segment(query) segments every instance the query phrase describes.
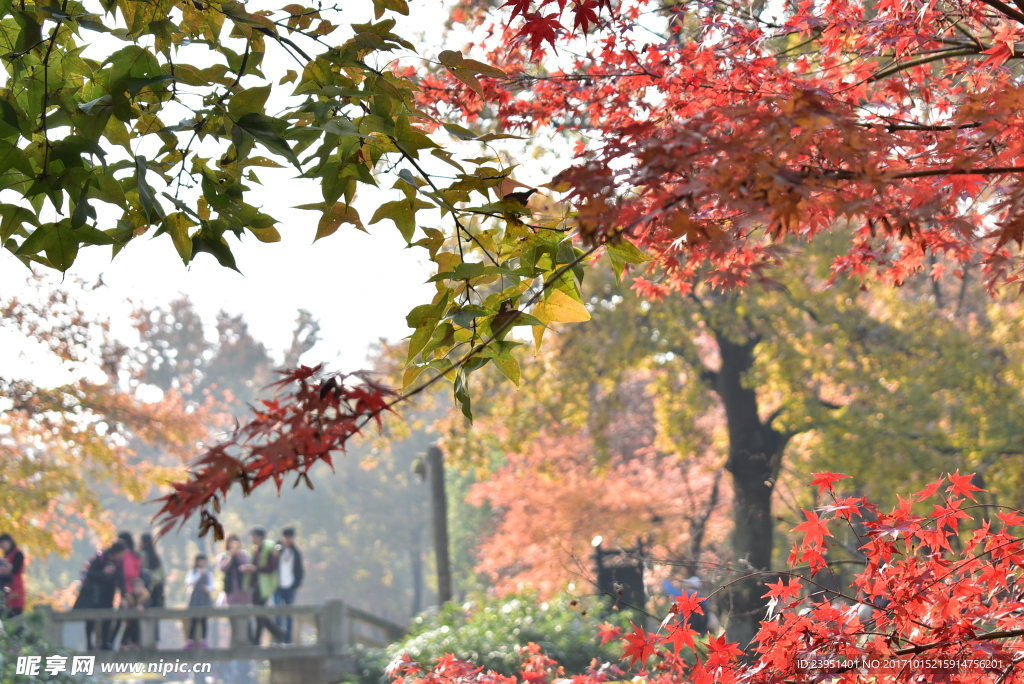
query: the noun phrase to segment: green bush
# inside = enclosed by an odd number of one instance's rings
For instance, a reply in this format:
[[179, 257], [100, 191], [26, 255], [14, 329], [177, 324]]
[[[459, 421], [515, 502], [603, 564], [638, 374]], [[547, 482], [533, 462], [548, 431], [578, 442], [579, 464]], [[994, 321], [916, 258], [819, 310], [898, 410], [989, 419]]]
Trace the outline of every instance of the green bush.
[[[72, 676], [66, 672], [51, 676], [45, 672], [46, 656], [68, 656], [68, 670], [70, 670], [70, 657], [72, 652], [52, 645], [46, 639], [43, 631], [44, 617], [42, 613], [34, 611], [13, 620], [0, 621], [0, 684], [31, 684], [37, 682], [51, 684], [97, 684], [110, 681], [98, 673], [98, 665], [93, 676], [76, 675]], [[15, 674], [18, 656], [43, 656], [42, 665], [39, 675], [33, 677]]]
[[366, 651], [360, 659], [360, 672], [354, 679], [362, 684], [378, 684], [385, 680], [384, 668], [403, 652], [425, 667], [431, 667], [446, 653], [506, 675], [517, 674], [524, 659], [518, 648], [532, 642], [538, 644], [543, 653], [560, 663], [568, 675], [584, 673], [595, 659], [601, 662], [616, 662], [621, 653], [618, 643], [612, 642], [601, 648], [597, 634], [599, 627], [605, 621], [628, 625], [628, 617], [623, 614], [604, 615], [602, 604], [595, 600], [575, 602], [569, 597], [542, 602], [528, 593], [498, 599], [494, 598], [468, 602], [460, 606], [451, 604], [433, 615], [425, 614], [414, 619], [411, 635], [386, 649]]

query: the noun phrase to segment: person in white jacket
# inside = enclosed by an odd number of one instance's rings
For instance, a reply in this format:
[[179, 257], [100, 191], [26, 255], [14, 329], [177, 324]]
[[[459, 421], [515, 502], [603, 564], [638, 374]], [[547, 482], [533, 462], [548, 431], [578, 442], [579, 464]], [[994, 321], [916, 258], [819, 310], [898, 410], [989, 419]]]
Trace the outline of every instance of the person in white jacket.
[[[188, 607], [205, 607], [213, 605], [214, 580], [212, 571], [208, 568], [208, 557], [204, 554], [198, 554], [195, 558], [194, 567], [186, 574], [186, 585], [191, 589]], [[196, 632], [201, 631], [199, 644], [201, 648], [207, 648], [207, 618], [193, 618], [190, 623], [188, 639], [184, 648], [189, 649], [196, 646]]]

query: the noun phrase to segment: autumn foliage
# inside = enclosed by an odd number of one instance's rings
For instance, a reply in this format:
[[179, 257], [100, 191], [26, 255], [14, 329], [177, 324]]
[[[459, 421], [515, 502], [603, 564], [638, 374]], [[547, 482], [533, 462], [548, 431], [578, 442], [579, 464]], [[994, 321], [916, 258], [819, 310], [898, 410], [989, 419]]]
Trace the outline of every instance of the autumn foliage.
[[[102, 538], [111, 538], [116, 531], [101, 502], [105, 494], [115, 493], [142, 503], [162, 481], [180, 475], [179, 465], [191, 457], [212, 416], [208, 405], [189, 405], [176, 392], [166, 392], [157, 401], [144, 401], [139, 391], [140, 381], [125, 357], [126, 348], [110, 336], [107, 321], [91, 318], [65, 289], [46, 288], [36, 282], [37, 297], [0, 299], [0, 329], [15, 355], [19, 339], [37, 343], [32, 360], [40, 367], [60, 367], [61, 381], [44, 386], [22, 376], [0, 377], [0, 496], [4, 529], [40, 557], [52, 552], [69, 553], [75, 541], [90, 532]], [[158, 450], [162, 458], [146, 459], [142, 453], [147, 449]]]
[[163, 505], [157, 516], [164, 532], [184, 523], [194, 514], [199, 514], [201, 535], [213, 530], [215, 539], [223, 539], [223, 529], [216, 516], [228, 491], [237, 485], [245, 495], [267, 482], [273, 482], [279, 491], [288, 475], [295, 475], [294, 486], [304, 483], [312, 489], [308, 473], [319, 461], [332, 465], [333, 456], [344, 451], [346, 442], [372, 421], [379, 423], [393, 393], [363, 376], [333, 374], [320, 377], [321, 367], [302, 367], [281, 372], [282, 378], [271, 386], [281, 392], [273, 400], [264, 400], [225, 438], [214, 443], [192, 463], [188, 481], [174, 484], [172, 492], [161, 498]]
[[[750, 660], [741, 660], [742, 652], [723, 635], [701, 640], [686, 624], [687, 617], [703, 609], [695, 595], [681, 595], [659, 627], [636, 626], [625, 635], [612, 626], [601, 632], [600, 639], [623, 638], [625, 664], [654, 682], [745, 682], [762, 684], [823, 681], [920, 681], [1012, 683], [1022, 681], [1019, 650], [1024, 632], [1020, 583], [1024, 540], [1017, 532], [1024, 523], [1024, 513], [1008, 509], [990, 510], [973, 502], [977, 491], [972, 476], [955, 473], [939, 479], [887, 512], [859, 496], [844, 496], [838, 486], [842, 475], [819, 473], [813, 481], [828, 502], [806, 512], [790, 557], [790, 571], [777, 573], [765, 596], [769, 603]], [[827, 588], [829, 538], [842, 527], [855, 532], [865, 565], [849, 590]], [[408, 660], [394, 663], [398, 683], [515, 682], [449, 658], [427, 673]], [[536, 654], [519, 679], [524, 682], [554, 682], [564, 677], [557, 664]], [[572, 678], [576, 684], [588, 684], [623, 678], [621, 674], [595, 664], [592, 673]]]
[[593, 581], [590, 539], [600, 534], [609, 548], [632, 548], [639, 542], [645, 544], [646, 553], [654, 557], [680, 559], [690, 563], [689, 572], [701, 564], [720, 565], [727, 559], [726, 540], [729, 530], [729, 491], [717, 470], [716, 458], [695, 458], [684, 463], [674, 454], [659, 453], [649, 446], [627, 455], [615, 454], [604, 467], [595, 465], [595, 444], [586, 434], [546, 436], [531, 442], [526, 453], [512, 454], [498, 471], [472, 488], [469, 503], [489, 504], [496, 515], [495, 529], [477, 548], [478, 570], [491, 579], [498, 594], [514, 593], [519, 585], [533, 587], [545, 597], [556, 595], [568, 584], [585, 585]]
[[[807, 237], [849, 222], [857, 231], [851, 249], [834, 263], [837, 271], [864, 274], [877, 270], [895, 284], [925, 267], [926, 255], [946, 255], [960, 265], [984, 265], [991, 283], [1013, 278], [1019, 265], [1014, 248], [1024, 240], [1021, 87], [1014, 70], [1024, 29], [1024, 11], [1000, 0], [933, 2], [836, 0], [779, 4], [742, 2], [665, 4], [639, 0], [611, 4], [599, 1], [507, 0], [501, 14], [487, 14], [478, 2], [461, 2], [459, 13], [489, 26], [482, 45], [510, 79], [484, 79], [494, 120], [515, 131], [552, 128], [575, 140], [576, 159], [558, 178], [579, 210], [580, 236], [594, 242], [624, 230], [657, 258], [653, 269], [666, 278], [645, 277], [637, 285], [652, 296], [690, 289], [695, 278], [725, 286], [757, 279], [764, 265], [784, 256], [778, 241], [784, 235]], [[470, 118], [488, 118], [490, 110], [459, 82], [439, 75], [421, 99], [439, 110], [438, 99]]]

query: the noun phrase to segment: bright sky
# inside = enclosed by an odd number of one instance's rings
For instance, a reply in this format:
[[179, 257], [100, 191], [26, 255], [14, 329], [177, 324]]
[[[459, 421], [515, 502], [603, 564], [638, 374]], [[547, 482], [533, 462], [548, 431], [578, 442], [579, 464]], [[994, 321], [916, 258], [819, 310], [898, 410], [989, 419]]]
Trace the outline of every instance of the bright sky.
[[[242, 275], [222, 267], [208, 254], [199, 254], [188, 268], [180, 262], [168, 236], [137, 238], [111, 262], [109, 248], [83, 248], [69, 274], [93, 283], [101, 274], [107, 287], [76, 294], [88, 313], [111, 318], [115, 335], [129, 344], [136, 339], [127, 321], [132, 302], [159, 306], [183, 294], [188, 295], [206, 322], [211, 325], [218, 310], [244, 315], [255, 338], [267, 344], [278, 356], [289, 343], [298, 308], [308, 309], [322, 322], [321, 342], [303, 361], [324, 361], [337, 371], [364, 368], [367, 346], [381, 337], [397, 340], [409, 334], [404, 315], [413, 307], [430, 299], [434, 288], [424, 282], [431, 274], [422, 248], [408, 249], [390, 220], [368, 227], [369, 235], [344, 224], [334, 235], [313, 244], [319, 212], [290, 209], [299, 204], [322, 201], [316, 181], [294, 179], [294, 170], [258, 170], [264, 186], [254, 186], [265, 211], [278, 218], [282, 242], [262, 245], [250, 236], [241, 244], [228, 237]], [[43, 364], [29, 345], [19, 344], [16, 354], [9, 353], [13, 339], [0, 337], [0, 375], [29, 376], [37, 382], [59, 381], [55, 368]], [[439, 39], [445, 14], [440, 0], [412, 1], [413, 14], [396, 30], [422, 46]], [[0, 298], [33, 296], [26, 282], [28, 271], [8, 252], [0, 249]], [[362, 189], [356, 203], [365, 224], [378, 200], [394, 199], [386, 181], [383, 194]], [[270, 47], [264, 69], [269, 78], [296, 66]], [[60, 283], [62, 274], [40, 270], [49, 282]], [[355, 22], [369, 19], [346, 11], [344, 19]], [[431, 58], [441, 47], [426, 47], [420, 53]], [[431, 36], [432, 41], [417, 40], [417, 34]]]

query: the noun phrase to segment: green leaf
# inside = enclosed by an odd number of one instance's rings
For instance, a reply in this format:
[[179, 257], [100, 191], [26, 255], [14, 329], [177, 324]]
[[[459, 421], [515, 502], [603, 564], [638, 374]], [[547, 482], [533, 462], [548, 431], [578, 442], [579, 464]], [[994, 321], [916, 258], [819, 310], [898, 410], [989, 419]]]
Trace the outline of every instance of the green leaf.
[[211, 254], [223, 266], [231, 269], [240, 272], [236, 265], [234, 257], [227, 242], [221, 236], [203, 235], [203, 231], [201, 231], [192, 237], [192, 247], [193, 253], [205, 252]]
[[9, 204], [0, 204], [0, 216], [2, 216], [2, 220], [0, 220], [0, 243], [5, 243], [8, 239], [22, 228], [23, 224], [27, 223], [35, 226], [39, 225], [36, 213], [27, 208]]
[[[132, 96], [138, 95], [144, 88], [153, 86], [170, 81], [176, 80], [175, 77], [169, 74], [159, 74], [159, 75], [148, 77], [131, 77], [127, 79], [127, 89]], [[155, 87], [153, 90], [156, 91]]]
[[643, 263], [651, 260], [651, 257], [639, 249], [631, 242], [623, 238], [616, 243], [610, 243], [606, 245], [607, 252], [614, 255], [623, 262], [631, 264]]
[[163, 209], [153, 189], [148, 183], [146, 179], [148, 168], [147, 159], [143, 156], [136, 156], [135, 158], [137, 187], [140, 199], [140, 203], [148, 223], [152, 225], [157, 223], [164, 217]]
[[444, 125], [445, 130], [460, 140], [476, 140], [478, 136], [471, 131], [459, 125], [450, 123], [445, 123]]
[[327, 120], [322, 127], [324, 131], [341, 136], [348, 135], [357, 136], [361, 135], [358, 125], [350, 119], [344, 117], [340, 117]]
[[521, 376], [521, 369], [518, 360], [512, 355], [511, 350], [518, 343], [500, 343], [500, 349], [495, 346], [499, 343], [495, 343], [481, 351], [483, 355], [491, 359], [500, 372], [517, 386], [520, 384]]
[[15, 254], [30, 256], [44, 252], [51, 267], [63, 272], [70, 268], [77, 256], [79, 245], [78, 239], [70, 227], [70, 220], [65, 220], [58, 223], [47, 223], [42, 225], [34, 231], [16, 251]]
[[407, 358], [409, 362], [422, 351], [432, 335], [448, 305], [450, 298], [450, 293], [446, 293], [439, 302], [415, 307], [406, 317], [407, 325], [415, 330], [410, 340]]
[[22, 134], [22, 122], [12, 104], [5, 99], [0, 98], [0, 137], [5, 138], [16, 138]]
[[290, 146], [281, 136], [284, 130], [288, 129], [288, 122], [257, 113], [249, 113], [236, 120], [235, 127], [256, 139], [269, 150], [284, 157], [297, 168], [301, 170], [301, 164]]
[[485, 307], [471, 304], [457, 309], [449, 313], [446, 317], [451, 319], [453, 323], [461, 327], [466, 328], [471, 327], [475, 319], [495, 315], [494, 311]]
[[87, 196], [89, 188], [94, 180], [91, 176], [86, 182], [81, 191], [77, 200], [75, 209], [72, 216], [71, 225], [72, 229], [78, 229], [84, 226], [89, 218], [96, 220], [96, 211], [88, 202]]
[[471, 423], [473, 419], [471, 407], [471, 398], [469, 390], [468, 375], [465, 367], [459, 369], [454, 384], [454, 395], [455, 399], [458, 403], [463, 414]]
[[314, 242], [335, 233], [343, 223], [353, 224], [358, 230], [365, 230], [356, 209], [343, 202], [336, 202], [329, 209], [325, 209], [325, 203], [308, 204], [295, 207], [299, 209], [323, 211], [323, 215], [318, 224], [317, 232], [314, 238]]
[[250, 88], [242, 91], [233, 96], [229, 102], [228, 109], [229, 116], [236, 122], [243, 117], [249, 114], [261, 114], [264, 110], [265, 105], [271, 93], [271, 86], [267, 86]]
[[371, 225], [388, 218], [393, 221], [405, 239], [410, 244], [415, 233], [415, 212], [420, 209], [433, 208], [435, 205], [420, 199], [413, 200], [403, 200], [388, 202], [378, 207], [369, 223]]
[[30, 177], [35, 175], [31, 165], [24, 151], [7, 140], [0, 140], [0, 175], [5, 175], [12, 167]]
[[78, 105], [78, 108], [87, 115], [93, 115], [97, 108], [108, 108], [111, 106], [112, 98], [109, 94]]
[[188, 229], [199, 225], [182, 212], [175, 212], [164, 218], [163, 231], [169, 234], [176, 250], [185, 264], [189, 263], [193, 255], [193, 243]]

